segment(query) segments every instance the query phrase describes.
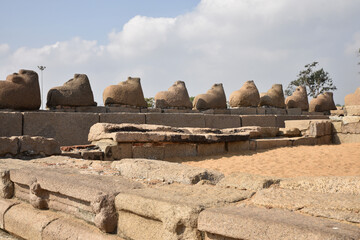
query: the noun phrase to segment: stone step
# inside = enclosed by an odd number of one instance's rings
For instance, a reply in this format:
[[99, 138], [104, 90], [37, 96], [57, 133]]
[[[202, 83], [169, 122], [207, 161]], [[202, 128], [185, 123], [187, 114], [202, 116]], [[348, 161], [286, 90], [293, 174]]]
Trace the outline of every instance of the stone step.
[[303, 215], [286, 210], [276, 209], [270, 209], [247, 206], [232, 206], [227, 207], [207, 209], [200, 213], [198, 220], [198, 229], [205, 233], [205, 240], [220, 239], [224, 240], [247, 239], [277, 239], [275, 240], [290, 239], [304, 240], [313, 239], [323, 240], [338, 239], [360, 239], [360, 228], [355, 226], [324, 219]]

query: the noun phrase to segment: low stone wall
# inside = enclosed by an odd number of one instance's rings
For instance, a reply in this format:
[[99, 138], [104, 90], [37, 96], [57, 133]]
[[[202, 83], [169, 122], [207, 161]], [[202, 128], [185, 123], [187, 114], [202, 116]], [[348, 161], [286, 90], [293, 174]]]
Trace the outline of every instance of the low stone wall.
[[62, 146], [67, 145], [88, 144], [88, 134], [90, 127], [94, 124], [100, 122], [119, 123], [157, 124], [178, 127], [194, 127], [229, 128], [245, 126], [280, 127], [284, 127], [284, 120], [305, 119], [325, 119], [329, 116], [321, 115], [240, 115], [234, 114], [234, 109], [226, 109], [232, 114], [182, 113], [162, 113], [158, 112], [138, 113], [125, 112], [109, 113], [69, 112], [35, 111], [33, 112], [0, 112], [0, 137], [20, 136], [22, 135], [39, 136], [56, 139]]
[[337, 120], [336, 119], [332, 121], [333, 129], [333, 143], [339, 144], [344, 143], [359, 143], [360, 141], [360, 116], [344, 116], [346, 117], [342, 117]]

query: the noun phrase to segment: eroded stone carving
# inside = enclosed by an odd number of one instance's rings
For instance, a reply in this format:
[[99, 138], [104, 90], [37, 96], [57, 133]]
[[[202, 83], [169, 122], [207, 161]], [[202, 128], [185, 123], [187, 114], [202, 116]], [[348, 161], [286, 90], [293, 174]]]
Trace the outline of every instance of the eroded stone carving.
[[0, 193], [0, 197], [8, 199], [13, 197], [14, 191], [14, 185], [12, 181], [10, 179], [10, 171], [5, 169], [0, 169], [0, 178], [1, 176], [0, 185], [0, 189], [1, 189]]
[[244, 85], [238, 90], [233, 92], [230, 96], [230, 106], [234, 108], [237, 107], [257, 107], [259, 104], [260, 100], [260, 96], [257, 88], [254, 82], [255, 81], [248, 81], [244, 83]]
[[140, 78], [134, 78], [128, 77], [127, 81], [121, 82], [117, 85], [111, 85], [106, 88], [103, 93], [103, 99], [104, 105], [115, 104], [125, 105], [129, 105], [139, 107], [148, 107], [144, 97], [140, 81]]
[[46, 102], [47, 107], [66, 106], [94, 106], [98, 105], [94, 101], [93, 93], [90, 84], [88, 77], [84, 74], [75, 74], [73, 78], [68, 81], [62, 86], [55, 87], [50, 89], [47, 96], [47, 104]]
[[265, 106], [281, 108], [285, 108], [285, 102], [284, 95], [283, 91], [282, 84], [275, 84], [265, 93], [261, 93], [260, 96], [260, 106]]
[[167, 91], [163, 91], [159, 92], [155, 95], [155, 106], [158, 108], [183, 108], [190, 109], [192, 108], [192, 104], [189, 98], [189, 95], [184, 82], [182, 81], [176, 81]]
[[324, 92], [311, 100], [310, 103], [309, 108], [309, 112], [328, 112], [331, 110], [335, 110], [337, 109], [334, 102], [333, 97], [333, 93], [331, 92]]
[[286, 107], [289, 108], [300, 108], [304, 111], [306, 111], [309, 109], [309, 105], [307, 95], [306, 87], [302, 86], [298, 86], [291, 96], [287, 97], [285, 101]]
[[42, 189], [40, 185], [37, 181], [38, 180], [34, 179], [30, 186], [30, 204], [34, 207], [40, 209], [48, 209], [48, 194], [46, 190]]
[[227, 109], [225, 92], [224, 91], [223, 86], [220, 82], [220, 84], [214, 84], [211, 89], [210, 89], [204, 94], [197, 95], [194, 100], [193, 104], [193, 108], [196, 109], [200, 110], [213, 109]]
[[101, 230], [104, 232], [109, 233], [114, 232], [117, 226], [118, 219], [114, 203], [116, 194], [109, 195], [105, 194], [99, 194], [94, 202], [91, 203], [92, 208], [96, 215], [94, 221], [95, 225]]
[[40, 89], [38, 79], [38, 74], [34, 71], [20, 69], [19, 73], [15, 73], [8, 75], [5, 81], [0, 81], [0, 108], [4, 109], [29, 110], [38, 110], [41, 104]]

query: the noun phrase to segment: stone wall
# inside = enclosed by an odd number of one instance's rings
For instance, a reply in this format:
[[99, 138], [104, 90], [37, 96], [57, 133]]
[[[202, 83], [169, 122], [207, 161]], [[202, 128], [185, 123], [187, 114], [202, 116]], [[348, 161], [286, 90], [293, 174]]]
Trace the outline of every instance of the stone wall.
[[96, 112], [62, 112], [44, 111], [22, 112], [8, 112], [4, 111], [0, 112], [0, 137], [19, 136], [23, 135], [38, 136], [57, 139], [62, 146], [69, 145], [88, 144], [88, 134], [90, 127], [94, 124], [100, 122], [121, 123], [157, 124], [178, 127], [196, 127], [229, 128], [245, 126], [284, 127], [284, 120], [309, 119], [327, 119], [329, 116], [321, 115], [240, 115], [233, 109], [228, 109], [218, 114], [214, 112], [210, 113], [197, 112], [191, 113], [171, 113], [149, 112], [152, 109], [146, 109], [148, 112], [108, 112], [104, 111], [104, 107], [95, 107], [103, 110]]

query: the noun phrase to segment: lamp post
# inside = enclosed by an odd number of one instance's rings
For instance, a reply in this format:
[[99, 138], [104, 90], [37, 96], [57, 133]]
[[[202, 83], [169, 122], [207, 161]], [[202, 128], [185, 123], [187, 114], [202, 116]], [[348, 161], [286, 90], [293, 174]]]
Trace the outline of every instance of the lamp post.
[[46, 68], [46, 66], [36, 66], [40, 69], [41, 73], [41, 109], [44, 110], [43, 103], [43, 70], [47, 69]]

